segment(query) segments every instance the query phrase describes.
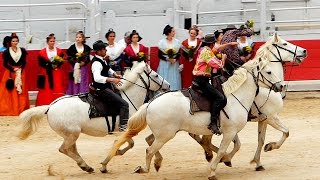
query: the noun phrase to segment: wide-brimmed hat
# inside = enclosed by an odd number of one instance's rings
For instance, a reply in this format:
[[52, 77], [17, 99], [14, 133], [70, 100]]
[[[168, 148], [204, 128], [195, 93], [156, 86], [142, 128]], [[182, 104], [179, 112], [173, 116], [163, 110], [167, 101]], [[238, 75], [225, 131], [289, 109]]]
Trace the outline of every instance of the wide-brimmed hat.
[[205, 36], [202, 40], [202, 42], [210, 44], [211, 43], [215, 43], [216, 41], [215, 35], [213, 34], [209, 34], [205, 35]]
[[94, 43], [93, 44], [93, 50], [96, 51], [100, 50], [107, 47], [106, 46], [106, 45], [103, 41], [99, 40]]
[[229, 30], [233, 30], [238, 28], [234, 25], [232, 24], [228, 25], [227, 26], [225, 29], [222, 30], [225, 32]]

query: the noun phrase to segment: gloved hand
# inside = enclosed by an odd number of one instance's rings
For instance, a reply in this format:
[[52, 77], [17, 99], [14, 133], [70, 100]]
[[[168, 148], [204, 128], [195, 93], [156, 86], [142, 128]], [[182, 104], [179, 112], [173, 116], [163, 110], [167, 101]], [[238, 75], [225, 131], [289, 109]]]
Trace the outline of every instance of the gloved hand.
[[180, 64], [178, 68], [179, 72], [182, 72], [184, 68], [184, 65], [182, 64]]

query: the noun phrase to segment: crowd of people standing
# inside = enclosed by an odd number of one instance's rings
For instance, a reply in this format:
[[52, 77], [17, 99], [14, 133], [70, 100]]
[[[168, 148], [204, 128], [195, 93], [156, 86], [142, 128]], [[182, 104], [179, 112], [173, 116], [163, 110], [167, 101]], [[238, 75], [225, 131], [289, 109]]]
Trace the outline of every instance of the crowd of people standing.
[[[86, 44], [86, 39], [83, 31], [76, 32], [75, 43], [65, 51], [57, 47], [55, 34], [51, 34], [46, 38], [47, 46], [38, 52], [38, 64], [41, 70], [38, 74], [36, 80], [39, 91], [36, 102], [36, 106], [49, 104], [56, 99], [66, 94], [71, 95], [82, 93], [87, 93], [89, 90], [89, 84], [93, 81], [93, 77], [91, 69], [92, 61], [92, 50], [90, 46]], [[163, 30], [164, 37], [158, 42], [158, 57], [160, 60], [157, 72], [169, 82], [171, 86], [171, 90], [177, 90], [190, 87], [195, 76], [194, 72], [198, 57], [205, 44], [201, 34], [196, 26], [192, 26], [189, 30], [189, 37], [181, 42], [175, 38], [175, 28], [167, 24]], [[3, 58], [4, 71], [0, 83], [0, 115], [13, 116], [18, 115], [23, 111], [29, 108], [28, 87], [26, 80], [25, 66], [28, 64], [27, 59], [27, 51], [23, 48], [19, 47], [19, 37], [14, 33], [10, 36], [6, 36], [3, 42], [3, 46], [0, 50]], [[124, 36], [120, 41], [116, 42], [116, 33], [113, 29], [109, 29], [105, 36], [106, 54], [103, 58], [110, 65], [111, 69], [119, 74], [123, 74], [126, 69], [132, 67], [132, 61], [147, 60], [148, 54], [148, 48], [139, 42], [142, 38], [136, 30], [126, 32]], [[250, 59], [253, 46], [252, 40], [249, 38], [252, 34], [251, 30], [243, 29], [241, 30], [234, 27], [229, 27], [223, 30], [218, 30], [213, 33], [215, 43], [210, 52], [219, 59], [219, 53], [227, 55], [227, 59], [233, 58], [237, 65]], [[68, 74], [63, 70], [64, 63], [69, 66]], [[64, 79], [68, 80], [66, 89]], [[217, 69], [212, 69], [213, 73]], [[67, 74], [68, 78], [64, 78]]]

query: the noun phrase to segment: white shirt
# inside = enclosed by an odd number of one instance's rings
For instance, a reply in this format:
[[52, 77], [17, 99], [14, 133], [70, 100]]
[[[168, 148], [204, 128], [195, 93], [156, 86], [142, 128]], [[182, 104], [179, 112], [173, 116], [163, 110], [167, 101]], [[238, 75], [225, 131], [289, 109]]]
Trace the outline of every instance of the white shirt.
[[125, 48], [127, 47], [127, 43], [126, 43], [124, 38], [122, 38], [122, 39], [118, 41], [118, 44], [122, 46], [124, 48]]
[[48, 58], [50, 61], [53, 61], [53, 57], [57, 55], [57, 50], [55, 46], [53, 51], [50, 51], [48, 47], [46, 47], [46, 50]]
[[110, 60], [114, 60], [116, 59], [123, 53], [124, 47], [123, 47], [119, 44], [115, 42], [114, 41], [114, 45], [112, 47], [108, 46], [106, 48], [107, 52], [107, 56], [108, 55]]
[[[106, 82], [108, 78], [109, 77], [105, 77], [101, 75], [101, 71], [103, 70], [103, 67], [101, 63], [96, 61], [94, 62], [93, 63], [91, 68], [93, 75], [94, 81], [98, 83], [106, 83]], [[96, 55], [94, 56], [100, 59], [106, 64], [108, 63], [103, 59], [103, 57]], [[109, 75], [112, 76], [113, 76], [114, 72], [111, 68], [110, 68], [108, 72]]]
[[193, 40], [188, 39], [188, 45], [191, 46], [196, 47], [197, 45], [197, 39]]

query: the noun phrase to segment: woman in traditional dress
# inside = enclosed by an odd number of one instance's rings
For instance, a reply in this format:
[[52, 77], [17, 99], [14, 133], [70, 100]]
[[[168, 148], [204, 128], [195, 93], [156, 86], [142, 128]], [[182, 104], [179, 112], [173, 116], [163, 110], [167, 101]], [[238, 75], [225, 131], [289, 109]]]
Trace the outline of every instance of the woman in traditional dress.
[[122, 55], [124, 48], [124, 47], [116, 42], [115, 43], [116, 33], [112, 30], [114, 29], [109, 29], [107, 33], [106, 32], [105, 37], [107, 40], [107, 45], [106, 49], [107, 49], [106, 57], [107, 59], [110, 63], [112, 69], [118, 73], [121, 73], [122, 71], [121, 67]]
[[87, 45], [84, 43], [86, 42], [84, 33], [82, 31], [78, 31], [76, 35], [76, 40], [75, 44], [71, 45], [67, 51], [68, 59], [68, 61], [71, 65], [71, 70], [69, 73], [69, 79], [68, 88], [66, 92], [66, 94], [70, 95], [89, 92], [90, 76], [89, 77], [90, 71], [90, 66], [89, 68], [90, 56], [91, 48]]
[[181, 73], [182, 81], [182, 88], [186, 88], [190, 87], [192, 82], [193, 78], [192, 72], [196, 62], [197, 56], [198, 51], [201, 46], [201, 39], [197, 38], [199, 30], [197, 28], [193, 27], [189, 29], [189, 38], [183, 41], [182, 44], [181, 48], [182, 50], [181, 62], [183, 65], [183, 69]]
[[54, 34], [50, 34], [47, 38], [47, 47], [41, 50], [40, 50], [38, 58], [40, 67], [41, 67], [41, 71], [38, 77], [37, 83], [39, 90], [36, 103], [37, 106], [49, 104], [56, 99], [64, 95], [65, 91], [64, 84], [64, 75], [63, 71], [61, 67], [64, 61], [63, 58], [64, 55], [61, 49], [55, 47], [55, 38]]
[[147, 48], [139, 42], [142, 39], [139, 34], [136, 30], [133, 30], [130, 35], [131, 44], [126, 47], [124, 51], [125, 53], [125, 58], [123, 59], [126, 59], [125, 63], [125, 67], [131, 67], [133, 61], [139, 61], [143, 60], [146, 61], [147, 59]]
[[238, 44], [238, 48], [240, 53], [240, 57], [243, 62], [246, 62], [252, 58], [253, 51], [254, 45], [254, 43], [250, 37], [244, 36], [240, 36], [237, 40]]
[[158, 46], [159, 47], [158, 56], [160, 58], [160, 62], [157, 71], [159, 75], [160, 75], [170, 83], [170, 89], [173, 90], [177, 90], [181, 89], [181, 76], [180, 71], [182, 71], [183, 67], [183, 65], [179, 65], [180, 49], [181, 44], [179, 40], [174, 38], [175, 34], [175, 29], [169, 25], [166, 25], [163, 31], [163, 34], [167, 37], [160, 40]]
[[29, 104], [28, 91], [26, 81], [25, 69], [26, 63], [26, 57], [27, 53], [25, 49], [18, 47], [19, 39], [14, 32], [10, 38], [10, 47], [3, 52], [3, 60], [5, 69], [0, 85], [0, 116], [17, 116], [23, 111], [29, 108]]

